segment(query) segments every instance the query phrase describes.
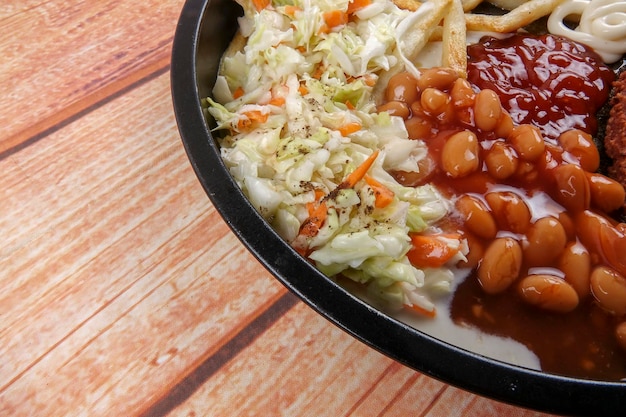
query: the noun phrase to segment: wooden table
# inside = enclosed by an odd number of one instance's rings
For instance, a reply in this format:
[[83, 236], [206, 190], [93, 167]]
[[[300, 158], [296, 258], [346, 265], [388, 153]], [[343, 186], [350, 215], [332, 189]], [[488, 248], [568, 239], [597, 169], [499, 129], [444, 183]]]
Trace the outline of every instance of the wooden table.
[[492, 401], [447, 385], [402, 366], [342, 332], [292, 295], [249, 254], [214, 210], [191, 169], [183, 149], [173, 115], [169, 79], [171, 43], [183, 0], [3, 0], [0, 5], [0, 168], [2, 183], [0, 198], [0, 416], [133, 416], [137, 415], [224, 416], [406, 416], [536, 416], [541, 414]]

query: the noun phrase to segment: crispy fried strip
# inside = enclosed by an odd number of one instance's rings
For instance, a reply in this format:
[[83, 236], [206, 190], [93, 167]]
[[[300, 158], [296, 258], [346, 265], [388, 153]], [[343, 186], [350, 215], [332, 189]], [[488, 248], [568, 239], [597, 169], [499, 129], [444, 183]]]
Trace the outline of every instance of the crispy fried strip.
[[411, 11], [416, 11], [422, 4], [423, 3], [418, 0], [393, 0], [393, 2], [398, 8]]
[[458, 73], [460, 77], [466, 78], [467, 71], [466, 26], [462, 0], [453, 0], [449, 12], [444, 18], [442, 39], [443, 51], [442, 61], [443, 65], [452, 69]]
[[[415, 58], [428, 42], [432, 33], [445, 16], [449, 10], [452, 0], [432, 0], [428, 3], [433, 3], [433, 9], [423, 18], [416, 21], [413, 27], [406, 32], [402, 39], [402, 50], [406, 58], [410, 61], [415, 61]], [[384, 91], [391, 77], [405, 69], [403, 63], [400, 59], [398, 64], [386, 71], [381, 73], [372, 94], [376, 103], [380, 103], [383, 97]]]
[[487, 1], [495, 6], [505, 10], [512, 10], [520, 6], [528, 1], [529, 0], [489, 0]]
[[531, 23], [538, 19], [551, 13], [563, 0], [532, 0], [523, 4], [509, 12], [500, 16], [496, 16], [467, 13], [466, 16], [467, 30], [488, 31], [504, 33], [514, 31]]
[[472, 10], [484, 1], [482, 0], [462, 0], [462, 5], [464, 12], [468, 12]]

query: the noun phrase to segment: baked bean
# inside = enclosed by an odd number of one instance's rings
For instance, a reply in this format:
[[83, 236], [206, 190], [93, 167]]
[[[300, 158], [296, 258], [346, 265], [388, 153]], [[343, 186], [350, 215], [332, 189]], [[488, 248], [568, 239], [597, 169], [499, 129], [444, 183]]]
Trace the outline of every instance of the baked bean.
[[541, 157], [545, 149], [545, 143], [539, 129], [533, 125], [527, 124], [524, 124], [513, 127], [508, 137], [508, 141], [513, 147], [521, 158], [527, 161], [531, 162], [535, 161]]
[[447, 94], [440, 90], [435, 88], [426, 88], [422, 93], [420, 97], [420, 103], [423, 109], [431, 115], [437, 116], [445, 112], [450, 98]]
[[424, 139], [428, 138], [432, 136], [433, 125], [429, 120], [422, 118], [415, 115], [405, 121], [405, 126], [407, 130], [408, 137], [412, 139]]
[[556, 260], [564, 251], [567, 240], [566, 232], [561, 224], [556, 218], [548, 216], [541, 218], [531, 225], [527, 233], [524, 245], [524, 260], [531, 266], [545, 266]]
[[454, 106], [458, 108], [467, 108], [473, 106], [475, 100], [476, 94], [472, 88], [470, 83], [465, 79], [459, 78], [455, 80], [450, 91], [451, 100]]
[[586, 173], [589, 183], [591, 204], [595, 207], [607, 213], [610, 213], [620, 208], [625, 204], [626, 192], [620, 183], [599, 173]]
[[609, 264], [614, 269], [621, 275], [626, 276], [626, 240], [626, 233], [616, 226], [612, 221], [598, 213], [589, 210], [585, 210], [574, 217], [578, 237], [592, 255]]
[[626, 314], [626, 279], [617, 272], [612, 269], [605, 266], [598, 266], [592, 271], [590, 279], [591, 292], [601, 307], [610, 313], [619, 316]]
[[590, 210], [586, 210], [574, 216], [574, 222], [578, 238], [591, 254], [596, 257], [601, 255], [603, 251], [601, 239], [602, 230], [611, 227], [609, 220], [597, 213]]
[[555, 189], [553, 198], [569, 211], [578, 212], [588, 208], [590, 204], [590, 185], [583, 169], [577, 165], [567, 163], [558, 166], [551, 171], [555, 182]]
[[442, 148], [441, 155], [441, 165], [443, 169], [450, 177], [455, 178], [463, 177], [475, 171], [479, 168], [479, 146], [477, 137], [473, 132], [467, 131], [462, 131], [452, 135], [445, 143]]
[[522, 234], [526, 232], [530, 226], [531, 220], [531, 216], [530, 209], [522, 198], [513, 192], [490, 192], [484, 196], [500, 229]]
[[567, 211], [563, 211], [558, 214], [557, 218], [562, 225], [566, 233], [567, 239], [569, 241], [575, 239], [576, 235], [576, 230], [575, 226], [574, 221]]
[[521, 280], [518, 289], [519, 294], [524, 301], [530, 304], [546, 310], [562, 313], [566, 313], [575, 309], [579, 303], [579, 297], [573, 287], [561, 278], [546, 274], [536, 274], [527, 276]]
[[484, 158], [487, 170], [493, 178], [502, 180], [508, 178], [516, 172], [518, 167], [518, 159], [516, 153], [510, 146], [505, 143], [500, 141], [495, 141], [486, 153]]
[[558, 141], [563, 149], [571, 158], [570, 162], [577, 162], [586, 172], [593, 172], [597, 170], [600, 164], [600, 157], [599, 152], [590, 134], [577, 129], [573, 129], [565, 132], [559, 136]]
[[496, 223], [491, 213], [482, 201], [470, 195], [464, 195], [457, 200], [455, 205], [461, 216], [467, 229], [477, 236], [487, 239], [493, 239], [497, 232], [497, 228]]
[[475, 123], [478, 128], [484, 131], [494, 131], [502, 114], [502, 109], [499, 97], [493, 90], [485, 89], [477, 93], [474, 105], [474, 113]]
[[513, 130], [514, 124], [510, 114], [503, 109], [500, 118], [494, 131], [497, 136], [501, 138], [507, 138]]
[[626, 322], [623, 322], [616, 326], [615, 333], [616, 339], [618, 343], [619, 346], [624, 350], [626, 350]]
[[392, 76], [388, 83], [386, 91], [386, 101], [398, 101], [410, 104], [418, 99], [419, 92], [417, 88], [417, 79], [407, 72], [402, 72]]
[[466, 255], [466, 261], [460, 261], [457, 265], [457, 267], [462, 268], [475, 268], [478, 266], [484, 255], [484, 251], [485, 251], [483, 243], [477, 238], [470, 234], [464, 236], [467, 242], [468, 248], [468, 252]]
[[457, 73], [453, 70], [443, 67], [435, 67], [421, 70], [419, 79], [417, 81], [418, 88], [423, 91], [427, 88], [435, 88], [441, 90], [446, 90], [450, 88], [455, 81], [459, 78]]
[[536, 167], [534, 163], [527, 161], [523, 160], [519, 160], [517, 165], [517, 169], [513, 177], [516, 179], [525, 183], [532, 183], [538, 180], [539, 176], [539, 172]]
[[518, 242], [512, 238], [507, 237], [495, 239], [487, 248], [477, 270], [477, 277], [483, 290], [489, 294], [494, 294], [499, 293], [507, 289], [519, 277], [522, 261], [522, 250]]
[[580, 299], [587, 297], [590, 291], [591, 256], [585, 247], [578, 242], [570, 242], [566, 247], [559, 260], [558, 267], [564, 274], [566, 281], [574, 288]]
[[401, 117], [406, 120], [410, 115], [410, 110], [406, 102], [399, 101], [390, 101], [378, 107], [378, 112], [387, 112], [393, 116], [397, 116]]
[[427, 155], [418, 161], [418, 171], [392, 171], [391, 173], [398, 182], [407, 187], [415, 187], [423, 185], [429, 180], [436, 170], [437, 166], [435, 161], [431, 155]]

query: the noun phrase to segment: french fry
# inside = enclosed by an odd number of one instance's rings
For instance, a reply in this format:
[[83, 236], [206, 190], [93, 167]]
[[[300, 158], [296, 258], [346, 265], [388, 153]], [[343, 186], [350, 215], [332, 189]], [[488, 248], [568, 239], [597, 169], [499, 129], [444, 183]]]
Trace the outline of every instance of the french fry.
[[504, 33], [515, 31], [533, 22], [538, 19], [551, 13], [563, 0], [530, 0], [509, 12], [500, 16], [466, 13], [465, 18], [467, 26], [467, 30], [484, 31], [488, 31]]
[[393, 0], [393, 2], [398, 8], [411, 11], [416, 11], [422, 4], [423, 3], [418, 0]]
[[462, 0], [462, 5], [464, 12], [468, 12], [472, 10], [484, 1], [482, 0]]
[[458, 73], [460, 77], [466, 78], [467, 72], [467, 63], [466, 26], [462, 0], [453, 0], [448, 13], [443, 20], [443, 26], [442, 43], [443, 47], [442, 60], [442, 65], [452, 69]]
[[[413, 26], [406, 31], [401, 41], [402, 45], [398, 45], [399, 49], [401, 46], [404, 55], [408, 61], [414, 61], [416, 57], [428, 42], [432, 33], [443, 19], [449, 11], [452, 0], [430, 0], [433, 7], [423, 18], [416, 20]], [[389, 80], [396, 74], [404, 70], [404, 61], [399, 60], [398, 64], [386, 71], [380, 74], [378, 81], [373, 91], [373, 97], [376, 103], [380, 103]]]
[[527, 0], [489, 0], [487, 1], [495, 6], [505, 10], [512, 10], [518, 7], [527, 2], [529, 1]]

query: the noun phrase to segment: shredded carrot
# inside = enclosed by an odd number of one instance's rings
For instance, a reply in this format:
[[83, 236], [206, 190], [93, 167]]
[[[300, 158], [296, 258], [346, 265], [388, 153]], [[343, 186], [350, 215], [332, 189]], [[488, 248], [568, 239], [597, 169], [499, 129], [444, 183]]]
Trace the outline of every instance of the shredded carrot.
[[262, 10], [269, 6], [271, 1], [269, 0], [252, 0], [253, 4], [254, 5], [256, 10], [260, 12]]
[[319, 231], [327, 217], [327, 208], [326, 203], [323, 201], [318, 205], [311, 203], [307, 206], [310, 215], [303, 223], [300, 228], [299, 235], [303, 236], [310, 237], [316, 236]]
[[348, 8], [346, 13], [351, 14], [358, 10], [371, 4], [373, 0], [353, 0], [348, 3]]
[[375, 198], [375, 206], [378, 208], [383, 208], [387, 206], [392, 203], [395, 195], [394, 192], [384, 185], [379, 182], [369, 175], [365, 175], [364, 179], [374, 192]]
[[244, 90], [240, 85], [233, 93], [233, 98], [237, 99], [244, 95]]
[[323, 24], [318, 31], [317, 35], [324, 34], [330, 33], [331, 29], [328, 25], [324, 24]]
[[258, 110], [252, 110], [247, 112], [244, 112], [245, 118], [240, 119], [237, 126], [239, 130], [244, 130], [251, 126], [254, 123], [262, 123], [266, 122], [268, 118], [268, 114], [262, 112]]
[[[307, 204], [307, 208], [309, 216], [302, 224], [299, 231], [299, 237], [311, 237], [316, 236], [325, 221], [327, 217], [327, 206], [325, 200], [330, 194], [326, 195], [320, 190], [315, 190], [315, 195], [316, 199], [320, 203], [312, 202]], [[353, 172], [348, 175], [344, 181], [337, 186], [338, 189], [352, 188], [359, 181], [363, 178], [379, 154], [379, 150], [376, 150], [359, 166]], [[302, 254], [306, 254], [306, 248], [296, 248]]]
[[346, 100], [345, 104], [348, 109], [350, 110], [354, 110], [355, 108], [355, 107], [350, 100]]
[[311, 77], [317, 79], [317, 80], [321, 79], [322, 75], [324, 74], [325, 68], [324, 66], [320, 64], [320, 65], [317, 66], [314, 71], [311, 75]]
[[324, 191], [319, 189], [315, 189], [314, 194], [315, 192], [315, 197], [316, 201], [320, 201], [325, 195]]
[[412, 247], [407, 254], [409, 261], [415, 266], [419, 268], [434, 267], [440, 267], [450, 260], [458, 251], [451, 248], [443, 241], [439, 238], [443, 237], [459, 239], [460, 235], [452, 234], [426, 235], [413, 234], [411, 236]]
[[369, 73], [362, 76], [363, 83], [364, 82], [367, 86], [371, 87], [375, 86], [377, 82], [377, 77], [374, 75]]
[[279, 96], [275, 96], [277, 97], [272, 97], [268, 103], [268, 104], [280, 107], [284, 105], [286, 100], [285, 97]]
[[345, 188], [353, 188], [356, 184], [356, 183], [362, 179], [373, 164], [379, 154], [379, 150], [375, 150], [366, 160], [351, 173], [347, 176], [343, 182], [338, 187]]
[[302, 10], [300, 7], [292, 5], [285, 5], [284, 9], [284, 13], [288, 15], [294, 17], [297, 12]]
[[345, 25], [348, 21], [348, 14], [341, 10], [331, 10], [333, 11], [323, 12], [323, 18], [325, 23], [329, 28], [333, 28], [338, 26]]
[[360, 130], [362, 126], [359, 122], [351, 122], [342, 126], [338, 129], [342, 136], [347, 137], [347, 136]]
[[303, 96], [307, 94], [308, 94], [309, 90], [308, 89], [305, 85], [301, 84], [298, 89], [299, 93]]
[[404, 306], [405, 308], [418, 313], [429, 318], [434, 318], [436, 315], [436, 310], [434, 307], [432, 310], [428, 310], [422, 307], [415, 304], [410, 304], [412, 305], [405, 304]]

